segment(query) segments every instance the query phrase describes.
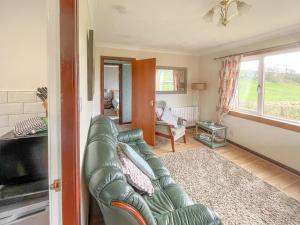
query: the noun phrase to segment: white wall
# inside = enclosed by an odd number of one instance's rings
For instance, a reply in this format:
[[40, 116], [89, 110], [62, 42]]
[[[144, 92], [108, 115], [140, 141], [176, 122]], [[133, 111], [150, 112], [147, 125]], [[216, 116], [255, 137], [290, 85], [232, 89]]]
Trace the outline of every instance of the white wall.
[[0, 0], [0, 27], [1, 31], [0, 40], [0, 90], [27, 90], [32, 91], [41, 86], [46, 86], [47, 82], [47, 55], [46, 50], [47, 46], [46, 21], [46, 0], [28, 0], [24, 1], [16, 0]]
[[190, 86], [192, 82], [202, 82], [206, 81], [201, 78], [199, 63], [199, 57], [195, 56], [165, 53], [146, 51], [129, 50], [121, 49], [98, 47], [96, 53], [95, 63], [96, 71], [96, 84], [95, 95], [96, 99], [95, 104], [96, 104], [94, 113], [96, 114], [99, 113], [100, 105], [100, 89], [99, 91], [100, 83], [100, 56], [110, 56], [129, 57], [138, 59], [155, 58], [157, 59], [157, 66], [166, 66], [187, 67], [188, 71], [188, 85], [187, 94], [163, 94], [157, 95], [156, 100], [166, 100], [170, 107], [179, 107], [197, 105], [197, 100], [195, 97], [195, 92], [191, 90]]
[[[224, 123], [228, 126], [229, 132], [229, 139], [237, 143], [253, 150], [268, 157], [284, 164], [290, 167], [300, 171], [300, 133], [295, 132], [267, 125], [231, 116], [225, 116]], [[220, 60], [214, 60], [215, 57], [236, 53], [270, 47], [293, 42], [300, 41], [300, 33], [267, 40], [228, 50], [219, 52], [201, 57], [199, 63], [201, 74], [204, 80], [208, 80], [209, 89], [203, 93], [202, 100], [204, 119], [217, 119], [216, 108], [218, 97], [218, 77], [220, 66], [221, 68]]]
[[83, 174], [82, 166], [83, 166], [84, 153], [86, 144], [87, 136], [89, 128], [90, 120], [92, 116], [93, 102], [87, 100], [87, 38], [88, 29], [92, 29], [91, 26], [90, 14], [88, 4], [86, 0], [79, 0], [79, 8], [78, 6], [79, 14], [79, 80], [80, 88], [79, 92], [80, 98], [80, 151], [80, 160], [81, 182], [81, 224], [83, 225], [87, 224], [88, 214], [89, 198], [89, 194]]
[[119, 90], [119, 66], [104, 66], [104, 87], [105, 89], [114, 90]]
[[30, 0], [26, 1], [10, 0], [0, 0], [0, 26], [1, 30], [0, 41], [0, 95], [2, 96], [0, 102], [0, 136], [13, 129], [14, 125], [18, 122], [36, 116], [44, 116], [44, 110], [39, 99], [36, 96], [36, 88], [43, 86], [47, 86], [47, 41], [46, 0]]

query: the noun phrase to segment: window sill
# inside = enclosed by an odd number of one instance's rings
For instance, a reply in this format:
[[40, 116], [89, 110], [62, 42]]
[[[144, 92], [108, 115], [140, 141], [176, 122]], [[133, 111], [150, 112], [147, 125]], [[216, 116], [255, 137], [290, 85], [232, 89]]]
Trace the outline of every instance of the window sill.
[[298, 124], [278, 120], [265, 117], [256, 115], [249, 114], [242, 112], [235, 111], [231, 111], [227, 114], [229, 115], [253, 121], [265, 124], [276, 127], [293, 131], [298, 132], [300, 133], [300, 125]]

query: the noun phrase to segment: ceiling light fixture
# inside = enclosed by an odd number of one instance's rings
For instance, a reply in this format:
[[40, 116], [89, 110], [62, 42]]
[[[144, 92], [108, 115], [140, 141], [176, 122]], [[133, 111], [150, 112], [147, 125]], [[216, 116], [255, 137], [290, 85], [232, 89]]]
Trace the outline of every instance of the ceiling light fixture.
[[[220, 17], [219, 21], [219, 25], [222, 25], [226, 27], [227, 25], [231, 20], [233, 18], [239, 15], [243, 15], [243, 14], [247, 13], [252, 6], [240, 0], [222, 0], [222, 1], [212, 8], [204, 15], [203, 19], [207, 22], [212, 22], [214, 17], [215, 11], [219, 10]], [[235, 8], [231, 8], [235, 6], [236, 7], [236, 11], [231, 14], [229, 13]]]

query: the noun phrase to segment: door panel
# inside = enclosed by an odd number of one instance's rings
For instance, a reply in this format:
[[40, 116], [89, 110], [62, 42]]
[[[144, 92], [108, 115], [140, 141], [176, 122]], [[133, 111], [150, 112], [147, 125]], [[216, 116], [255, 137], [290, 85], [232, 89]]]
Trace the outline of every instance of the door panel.
[[132, 128], [140, 128], [143, 130], [144, 136], [145, 141], [150, 145], [155, 145], [155, 91], [155, 84], [156, 64], [156, 60], [154, 57], [153, 59], [137, 60], [133, 61], [132, 66]]

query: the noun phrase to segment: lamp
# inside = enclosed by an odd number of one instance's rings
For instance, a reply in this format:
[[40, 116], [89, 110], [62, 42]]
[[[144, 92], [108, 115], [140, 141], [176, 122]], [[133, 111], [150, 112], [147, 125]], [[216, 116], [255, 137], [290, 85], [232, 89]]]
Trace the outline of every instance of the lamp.
[[[252, 6], [243, 1], [239, 0], [222, 0], [216, 5], [207, 12], [203, 17], [203, 19], [207, 22], [212, 22], [214, 17], [215, 11], [219, 9], [220, 18], [219, 20], [219, 24], [225, 26], [226, 28], [227, 24], [231, 21], [231, 19], [239, 15], [242, 15], [249, 11], [249, 10]], [[230, 14], [231, 9], [233, 9], [233, 4], [235, 3], [236, 11], [238, 12]]]
[[199, 114], [198, 118], [199, 117], [198, 119], [202, 118], [201, 117], [201, 113], [200, 108], [201, 110], [200, 103], [200, 91], [203, 91], [207, 89], [207, 83], [192, 83], [191, 88], [193, 90], [195, 90], [199, 92], [198, 101], [198, 110]]

